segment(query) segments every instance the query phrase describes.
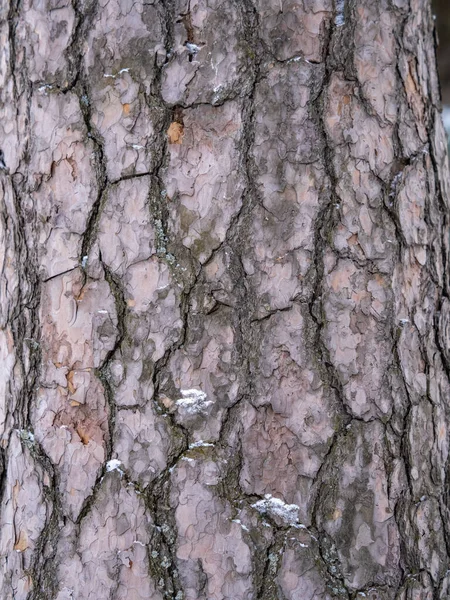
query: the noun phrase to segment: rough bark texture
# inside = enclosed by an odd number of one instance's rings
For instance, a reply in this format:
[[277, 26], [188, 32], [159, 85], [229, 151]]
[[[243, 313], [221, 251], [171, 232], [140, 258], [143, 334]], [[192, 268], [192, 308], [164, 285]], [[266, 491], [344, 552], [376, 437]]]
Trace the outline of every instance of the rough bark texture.
[[450, 412], [450, 301], [448, 295], [448, 178], [445, 140], [439, 110], [432, 15], [427, 0], [51, 0], [6, 0], [1, 4], [0, 119], [1, 158], [0, 449], [0, 587], [3, 600], [73, 599], [280, 600], [444, 600], [450, 598], [450, 510], [448, 456]]

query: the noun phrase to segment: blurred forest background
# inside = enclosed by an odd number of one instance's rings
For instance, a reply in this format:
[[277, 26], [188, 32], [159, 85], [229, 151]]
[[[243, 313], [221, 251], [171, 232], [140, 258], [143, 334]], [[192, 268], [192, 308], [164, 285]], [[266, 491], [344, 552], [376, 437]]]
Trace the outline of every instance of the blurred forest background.
[[438, 43], [438, 66], [440, 75], [444, 125], [446, 129], [449, 141], [450, 139], [450, 0], [433, 0], [433, 9], [436, 16], [436, 20]]

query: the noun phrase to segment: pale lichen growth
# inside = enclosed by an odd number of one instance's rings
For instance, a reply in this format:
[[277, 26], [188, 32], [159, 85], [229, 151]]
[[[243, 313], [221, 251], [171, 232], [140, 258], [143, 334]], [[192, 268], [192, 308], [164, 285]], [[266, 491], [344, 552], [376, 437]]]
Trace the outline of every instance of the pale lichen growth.
[[280, 499], [273, 497], [269, 494], [266, 494], [263, 500], [260, 500], [251, 506], [263, 514], [267, 514], [272, 517], [278, 518], [291, 525], [298, 523], [299, 506], [294, 504], [287, 504]]
[[243, 524], [240, 519], [232, 519], [232, 522], [239, 524], [240, 526], [244, 531], [249, 532], [249, 531], [248, 527]]
[[200, 47], [194, 43], [186, 42], [186, 44], [185, 45], [189, 53], [189, 54], [194, 56], [200, 51]]
[[120, 460], [116, 459], [112, 459], [106, 463], [106, 471], [109, 472], [116, 470], [122, 475], [123, 473], [122, 469], [120, 468], [122, 464]]
[[30, 431], [21, 429], [23, 430], [16, 430], [20, 439], [24, 442], [29, 444], [30, 445], [34, 443], [35, 442], [35, 438], [34, 434]]
[[202, 447], [214, 447], [214, 444], [202, 441], [203, 440], [199, 440], [199, 441], [192, 443], [189, 445], [189, 449], [192, 449]]
[[208, 406], [212, 404], [212, 401], [207, 400], [207, 395], [203, 391], [195, 389], [188, 389], [186, 390], [180, 390], [182, 397], [176, 401], [177, 407], [182, 409], [186, 412], [190, 414], [200, 413], [204, 411]]

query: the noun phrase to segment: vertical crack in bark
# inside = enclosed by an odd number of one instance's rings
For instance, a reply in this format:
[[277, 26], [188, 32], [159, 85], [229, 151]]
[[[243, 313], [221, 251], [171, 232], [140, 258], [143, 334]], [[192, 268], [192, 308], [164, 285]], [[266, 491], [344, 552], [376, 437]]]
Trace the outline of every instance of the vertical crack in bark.
[[113, 451], [116, 416], [117, 409], [114, 398], [114, 392], [110, 380], [110, 364], [116, 354], [121, 348], [126, 336], [126, 325], [127, 307], [125, 299], [123, 287], [120, 281], [102, 261], [101, 260], [106, 280], [114, 297], [118, 322], [117, 329], [118, 330], [116, 340], [113, 348], [109, 350], [103, 362], [98, 370], [98, 376], [102, 383], [105, 391], [105, 396], [109, 406], [108, 421], [109, 437], [106, 445], [107, 451], [107, 460], [110, 460]]
[[[19, 362], [23, 387], [20, 392], [14, 417], [16, 425], [19, 429], [29, 429], [29, 408], [31, 400], [34, 396], [35, 385], [38, 375], [38, 366], [40, 362], [40, 330], [38, 313], [40, 297], [40, 289], [35, 254], [31, 250], [34, 244], [28, 243], [27, 236], [28, 229], [22, 207], [22, 199], [27, 193], [25, 176], [17, 169], [17, 173], [5, 175], [11, 181], [15, 214], [10, 220], [10, 224], [14, 223], [15, 251], [18, 258], [18, 262], [24, 284], [18, 287], [18, 299], [11, 316], [11, 328], [13, 333], [17, 357]], [[20, 77], [21, 85], [20, 91], [16, 71], [17, 53], [15, 32], [20, 10], [20, 0], [16, 3], [11, 2], [8, 16], [10, 55], [9, 67], [13, 81], [13, 91], [16, 107], [16, 120], [19, 127], [19, 109], [21, 96], [25, 96], [27, 101], [23, 153], [20, 162], [25, 173], [29, 158], [30, 124], [31, 84], [27, 76], [27, 65], [21, 65]]]
[[97, 182], [97, 197], [91, 209], [87, 222], [86, 228], [82, 238], [80, 262], [85, 274], [85, 283], [86, 281], [86, 265], [93, 242], [94, 243], [97, 232], [98, 223], [107, 197], [108, 187], [108, 180], [106, 168], [106, 158], [104, 154], [104, 141], [92, 125], [92, 121], [91, 106], [89, 96], [89, 90], [87, 84], [83, 84], [78, 95], [80, 107], [82, 112], [87, 132], [87, 137], [93, 141], [95, 147], [94, 154], [94, 165]]
[[[164, 562], [169, 560], [170, 564], [167, 569], [161, 569], [161, 552], [156, 556], [150, 556], [151, 569], [153, 577], [164, 582], [164, 592], [166, 596], [182, 592], [175, 565], [176, 527], [170, 512], [161, 508], [167, 506], [170, 489], [169, 473], [187, 449], [188, 435], [184, 428], [175, 424], [172, 415], [168, 415], [173, 432], [178, 431], [181, 435], [178, 450], [172, 457], [170, 464], [154, 485], [149, 486], [147, 497], [156, 525], [157, 537], [165, 555]], [[159, 149], [161, 158], [157, 164], [150, 193], [150, 205], [156, 232], [158, 255], [171, 266], [177, 280], [181, 281], [177, 270], [178, 262], [171, 250], [172, 245], [167, 233], [167, 221], [165, 205], [165, 192], [159, 173], [163, 169], [167, 152], [167, 143], [164, 139], [164, 148]], [[248, 174], [248, 188], [244, 193], [244, 203], [239, 213], [235, 215], [226, 233], [225, 239], [213, 253], [211, 259], [225, 244], [229, 246], [237, 260], [236, 267], [241, 275], [236, 281], [244, 281], [245, 273], [241, 262], [236, 251], [236, 242], [240, 220], [244, 211], [245, 199], [250, 196], [249, 151], [252, 141], [253, 97], [257, 79], [257, 70], [255, 70], [251, 87], [246, 99], [243, 122], [244, 133], [243, 149], [242, 153], [244, 168]], [[157, 362], [154, 369], [154, 394], [156, 401], [163, 381], [163, 373], [173, 353], [185, 345], [189, 324], [190, 299], [202, 274], [202, 267], [194, 264], [190, 270], [192, 274], [184, 277], [181, 304], [183, 325], [181, 334], [177, 342], [168, 349], [162, 359]], [[170, 121], [172, 109], [165, 108], [166, 117], [163, 126], [165, 131]], [[242, 317], [243, 307], [238, 315], [241, 332], [240, 340], [244, 339]], [[155, 91], [159, 105], [164, 105], [159, 91]], [[223, 432], [231, 410], [228, 410], [222, 425]], [[255, 9], [251, 7], [253, 19], [256, 15]], [[241, 290], [244, 303], [246, 292]], [[247, 25], [249, 33], [253, 30]], [[245, 396], [240, 395], [238, 402]], [[245, 10], [249, 10], [249, 4]]]
[[[285, 600], [285, 596], [277, 584], [276, 577], [279, 570], [282, 558], [282, 554], [286, 539], [285, 531], [276, 531], [274, 541], [267, 549], [262, 576], [260, 582], [256, 582], [256, 600]], [[272, 526], [275, 524], [272, 522]]]
[[350, 593], [345, 584], [344, 576], [342, 573], [342, 568], [337, 550], [335, 544], [326, 533], [323, 531], [319, 533], [318, 544], [319, 552], [326, 575], [328, 579], [327, 586], [334, 598], [337, 598], [345, 600], [351, 598]]
[[[229, 454], [227, 469], [218, 491], [220, 496], [236, 510], [245, 496], [241, 490], [239, 478], [242, 467], [242, 447], [230, 449], [227, 440], [240, 417], [240, 405], [244, 402], [252, 402], [254, 386], [251, 359], [255, 350], [255, 324], [252, 318], [255, 302], [254, 295], [248, 282], [243, 260], [248, 234], [248, 225], [252, 218], [252, 211], [256, 204], [261, 202], [258, 188], [256, 167], [252, 154], [252, 149], [255, 137], [255, 103], [256, 89], [261, 77], [261, 68], [265, 51], [259, 35], [260, 25], [258, 12], [251, 0], [236, 1], [244, 27], [244, 36], [253, 62], [242, 95], [242, 128], [243, 132], [240, 144], [240, 159], [246, 182], [242, 195], [242, 204], [239, 211], [232, 218], [226, 232], [224, 240], [211, 256], [210, 262], [224, 246], [229, 249], [235, 284], [234, 294], [237, 299], [233, 309], [237, 316], [239, 329], [239, 338], [236, 344], [242, 358], [245, 385], [232, 407], [227, 409], [221, 425], [219, 443]], [[259, 565], [260, 555], [255, 549], [252, 554], [254, 584], [257, 600], [266, 600], [275, 596], [281, 600], [281, 592], [276, 583], [276, 575], [282, 560], [273, 561], [281, 542], [274, 542], [267, 550], [262, 570]]]
[[[319, 525], [317, 515], [322, 501], [323, 487], [323, 477], [329, 468], [329, 463], [334, 455], [334, 450], [346, 435], [348, 426], [355, 417], [347, 406], [343, 389], [338, 373], [332, 363], [328, 349], [325, 344], [322, 333], [325, 326], [325, 321], [322, 294], [322, 288], [325, 269], [324, 257], [326, 249], [331, 248], [328, 241], [337, 223], [336, 212], [336, 205], [341, 200], [337, 194], [338, 177], [334, 165], [334, 147], [326, 132], [325, 119], [327, 93], [331, 76], [341, 55], [346, 55], [342, 41], [343, 32], [332, 25], [326, 45], [325, 64], [325, 76], [315, 104], [316, 110], [316, 121], [321, 134], [324, 156], [324, 166], [329, 188], [320, 193], [322, 206], [315, 220], [313, 261], [311, 266], [312, 278], [312, 293], [308, 304], [312, 327], [314, 331], [312, 345], [317, 353], [316, 367], [321, 375], [322, 383], [333, 391], [338, 404], [338, 414], [340, 414], [340, 423], [334, 433], [320, 467], [314, 479], [313, 494], [314, 499], [311, 510], [312, 525], [318, 533], [318, 542], [319, 552], [328, 581], [327, 586], [337, 598], [349, 598], [349, 593], [345, 585], [337, 552], [331, 553], [333, 546], [326, 533]], [[349, 27], [348, 20], [345, 28]]]
[[29, 413], [30, 405], [35, 395], [36, 384], [39, 376], [39, 366], [41, 358], [40, 341], [39, 307], [40, 297], [40, 285], [37, 273], [35, 257], [30, 253], [26, 237], [27, 228], [22, 210], [20, 197], [27, 192], [14, 183], [14, 178], [12, 178], [12, 186], [14, 197], [17, 223], [16, 232], [16, 252], [20, 262], [21, 276], [23, 283], [18, 289], [18, 301], [12, 313], [10, 322], [15, 344], [17, 358], [21, 373], [22, 387], [19, 393], [14, 413], [14, 421], [18, 429], [30, 430], [30, 417]]
[[[36, 391], [39, 379], [41, 358], [39, 309], [40, 305], [41, 285], [38, 273], [38, 264], [34, 241], [28, 239], [29, 228], [22, 206], [22, 201], [29, 193], [25, 176], [20, 171], [27, 172], [29, 155], [32, 88], [28, 75], [26, 64], [21, 65], [20, 88], [16, 72], [17, 62], [15, 31], [16, 25], [15, 21], [19, 18], [20, 2], [15, 3], [11, 2], [8, 17], [10, 36], [10, 57], [9, 65], [13, 82], [13, 94], [15, 99], [17, 124], [20, 117], [20, 96], [26, 96], [26, 111], [23, 152], [19, 168], [10, 178], [16, 216], [9, 219], [10, 226], [14, 228], [15, 250], [21, 270], [17, 302], [9, 319], [13, 335], [22, 386], [18, 391], [17, 401], [14, 412], [14, 422], [19, 431], [24, 431], [31, 441], [21, 443], [27, 445], [33, 458], [49, 476], [51, 484], [43, 488], [43, 497], [47, 504], [47, 510], [39, 537], [33, 552], [29, 573], [33, 586], [27, 597], [31, 600], [48, 598], [47, 592], [54, 594], [54, 580], [47, 569], [56, 554], [56, 541], [61, 525], [61, 501], [58, 478], [49, 459], [31, 434], [30, 411], [31, 404], [36, 401]], [[3, 500], [7, 478], [8, 449], [2, 452], [2, 461], [1, 496]]]
[[176, 565], [176, 549], [177, 531], [174, 512], [170, 504], [170, 476], [171, 470], [180, 457], [176, 456], [172, 461], [172, 466], [168, 468], [159, 476], [157, 480], [149, 485], [145, 496], [146, 506], [154, 520], [154, 528], [148, 553], [150, 574], [164, 597], [172, 599], [179, 598], [183, 592]]
[[8, 23], [8, 29], [10, 56], [8, 65], [13, 83], [13, 95], [16, 107], [16, 121], [18, 124], [19, 116], [19, 105], [18, 101], [19, 95], [16, 73], [16, 30], [17, 24], [16, 22], [19, 17], [19, 11], [21, 0], [9, 0], [9, 9], [7, 17]]
[[[157, 67], [151, 91], [146, 101], [154, 116], [156, 136], [153, 140], [153, 162], [148, 199], [148, 205], [154, 228], [157, 257], [168, 265], [174, 279], [181, 291], [181, 309], [182, 327], [179, 337], [153, 366], [153, 401], [157, 414], [164, 414], [171, 433], [171, 446], [169, 453], [167, 466], [157, 478], [149, 484], [143, 495], [146, 507], [153, 520], [154, 526], [147, 552], [149, 564], [149, 574], [164, 597], [174, 599], [184, 597], [176, 565], [176, 549], [177, 531], [174, 512], [170, 503], [171, 482], [170, 477], [173, 468], [188, 448], [188, 433], [182, 425], [176, 422], [173, 414], [167, 412], [165, 408], [159, 401], [165, 370], [173, 353], [183, 346], [187, 335], [190, 295], [196, 283], [200, 269], [189, 260], [189, 269], [182, 268], [176, 254], [177, 250], [169, 236], [168, 223], [167, 198], [162, 175], [168, 161], [167, 132], [174, 109], [165, 103], [161, 93], [162, 66]], [[173, 32], [175, 13], [173, 2], [168, 1], [157, 4], [164, 31], [164, 45], [169, 57], [174, 43]]]
[[71, 0], [73, 9], [75, 14], [75, 25], [72, 32], [71, 41], [65, 52], [68, 64], [68, 69], [67, 80], [61, 90], [64, 94], [70, 91], [77, 85], [83, 69], [82, 64], [84, 53], [84, 48], [88, 35], [90, 29], [92, 28], [93, 20], [97, 12], [98, 6], [97, 0]]
[[33, 582], [33, 586], [27, 597], [27, 600], [47, 600], [56, 596], [58, 585], [54, 570], [55, 563], [58, 559], [57, 553], [59, 536], [65, 521], [62, 510], [62, 500], [60, 490], [60, 480], [52, 463], [38, 443], [33, 441], [27, 444], [33, 457], [36, 461], [49, 476], [50, 484], [43, 489], [45, 499], [50, 510], [46, 523], [37, 541], [33, 555], [30, 576]]
[[[72, 36], [72, 40], [66, 52], [69, 67], [68, 80], [60, 90], [64, 94], [73, 91], [77, 94], [87, 133], [87, 137], [92, 140], [95, 149], [93, 155], [97, 186], [97, 196], [87, 220], [86, 228], [82, 237], [80, 263], [84, 276], [84, 287], [88, 277], [86, 269], [88, 256], [96, 237], [98, 224], [107, 196], [109, 182], [106, 172], [106, 160], [103, 140], [92, 124], [92, 118], [88, 80], [82, 65], [83, 55], [82, 47], [92, 25], [98, 6], [97, 2], [90, 2], [82, 7], [78, 0], [74, 0], [73, 6], [76, 17], [76, 23]], [[63, 557], [57, 554], [59, 538], [66, 518], [62, 516], [62, 499], [59, 491], [61, 486], [57, 472], [41, 448], [37, 447], [34, 455], [41, 465], [50, 475], [51, 485], [44, 489], [46, 496], [51, 500], [53, 509], [49, 521], [40, 535], [33, 559], [32, 578], [35, 583], [28, 596], [29, 600], [46, 600], [57, 595], [59, 582], [54, 575]], [[106, 452], [109, 459], [111, 455], [115, 416], [115, 405], [111, 386], [109, 382], [109, 365], [115, 352], [121, 345], [125, 335], [125, 313], [123, 293], [115, 278], [102, 263], [107, 281], [115, 298], [118, 326], [118, 332], [114, 348], [108, 353], [96, 374], [102, 383], [109, 409], [108, 418], [109, 437], [106, 442]], [[79, 538], [82, 522], [89, 512], [98, 494], [101, 481], [107, 469], [104, 465], [94, 484], [92, 492], [85, 500], [75, 523], [76, 527], [75, 535]]]
[[[328, 186], [321, 194], [322, 206], [315, 220], [314, 243], [314, 251], [311, 270], [312, 274], [312, 293], [308, 303], [313, 333], [312, 347], [316, 349], [317, 354], [316, 367], [321, 375], [322, 383], [333, 391], [339, 407], [338, 413], [340, 422], [334, 433], [320, 467], [314, 479], [311, 515], [313, 527], [317, 530], [319, 553], [328, 587], [333, 597], [344, 598], [356, 597], [356, 591], [352, 593], [347, 587], [338, 552], [334, 543], [318, 522], [318, 514], [322, 504], [323, 494], [327, 492], [327, 485], [323, 481], [335, 459], [335, 448], [338, 448], [347, 434], [352, 421], [367, 422], [355, 415], [347, 404], [342, 384], [336, 368], [332, 362], [329, 351], [323, 338], [323, 331], [326, 323], [323, 301], [323, 285], [325, 274], [325, 253], [328, 248], [339, 258], [347, 258], [361, 267], [377, 273], [377, 267], [370, 261], [361, 262], [349, 253], [343, 255], [333, 247], [330, 241], [332, 234], [338, 223], [339, 206], [342, 201], [337, 192], [339, 176], [335, 168], [335, 152], [333, 141], [329, 138], [326, 128], [327, 95], [332, 75], [339, 71], [344, 73], [346, 78], [360, 84], [353, 68], [353, 46], [348, 43], [354, 28], [354, 18], [351, 8], [347, 7], [344, 27], [332, 25], [325, 48], [325, 76], [315, 104], [316, 110], [316, 121], [322, 136], [324, 164]], [[368, 115], [377, 116], [361, 93], [360, 100]]]

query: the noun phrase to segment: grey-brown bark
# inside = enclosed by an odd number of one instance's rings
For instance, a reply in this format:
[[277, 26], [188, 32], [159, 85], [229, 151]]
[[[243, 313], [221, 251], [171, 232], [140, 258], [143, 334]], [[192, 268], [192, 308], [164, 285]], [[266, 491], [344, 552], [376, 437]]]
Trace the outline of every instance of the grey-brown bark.
[[450, 596], [448, 464], [450, 305], [448, 294], [448, 176], [445, 141], [440, 118], [431, 11], [426, 0], [303, 0], [176, 0], [172, 1], [18, 0], [1, 6], [1, 192], [1, 442], [0, 585], [3, 599], [271, 599], [444, 600]]

